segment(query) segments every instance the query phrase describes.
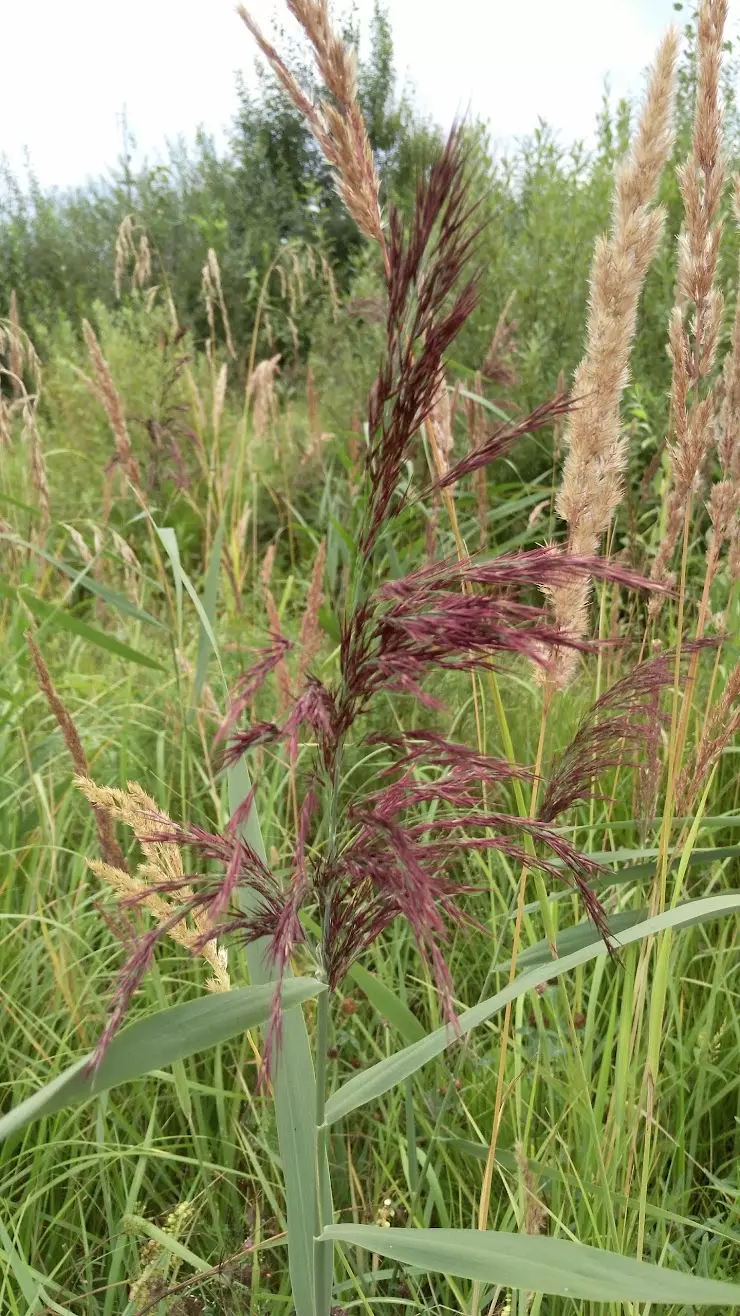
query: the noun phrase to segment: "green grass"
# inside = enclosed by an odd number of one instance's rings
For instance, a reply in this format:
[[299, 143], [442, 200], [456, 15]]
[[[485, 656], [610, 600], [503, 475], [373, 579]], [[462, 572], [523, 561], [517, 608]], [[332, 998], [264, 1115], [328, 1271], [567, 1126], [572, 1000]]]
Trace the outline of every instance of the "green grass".
[[[228, 814], [227, 785], [210, 753], [214, 727], [205, 695], [193, 713], [193, 674], [203, 677], [202, 629], [187, 590], [179, 600], [167, 555], [132, 496], [115, 496], [109, 522], [135, 549], [140, 565], [130, 577], [108, 530], [92, 566], [83, 566], [63, 525], [70, 521], [90, 542], [102, 523], [103, 476], [111, 442], [89, 401], [73, 423], [82, 392], [61, 359], [49, 362], [50, 431], [46, 436], [54, 523], [41, 544], [21, 446], [1, 455], [0, 496], [13, 539], [2, 541], [7, 570], [0, 606], [0, 1109], [7, 1110], [93, 1047], [122, 952], [100, 912], [114, 907], [86, 865], [97, 855], [95, 829], [53, 718], [36, 687], [23, 636], [30, 625], [83, 742], [96, 781], [113, 787], [136, 779], [173, 819], [223, 823]], [[693, 926], [612, 960], [602, 957], [515, 1003], [507, 1053], [504, 1116], [498, 1135], [489, 1227], [518, 1233], [538, 1215], [543, 1232], [718, 1279], [734, 1279], [740, 1256], [740, 1012], [736, 918]], [[165, 1288], [186, 1285], [161, 1313], [291, 1313], [281, 1167], [270, 1095], [257, 1090], [254, 1051], [245, 1037], [32, 1125], [0, 1145], [0, 1313], [135, 1314], [146, 1302], [128, 1292], [143, 1270]], [[233, 563], [208, 577], [222, 500], [226, 502], [226, 545], [242, 508], [234, 493], [194, 471], [184, 494], [165, 481], [149, 502], [156, 522], [174, 528], [184, 568], [203, 598], [218, 585], [212, 618], [229, 683], [265, 635], [257, 572], [268, 543], [278, 545], [272, 588], [287, 633], [297, 632], [318, 538], [327, 534], [325, 637], [318, 665], [327, 676], [336, 668], [336, 609], [351, 548], [346, 445], [342, 432], [310, 464], [301, 464], [301, 407], [282, 449], [246, 434], [252, 518], [237, 559], [245, 584], [235, 589]], [[492, 1128], [501, 1028], [498, 1016], [399, 1086], [331, 1126], [329, 1152], [339, 1222], [473, 1228]], [[398, 922], [363, 961], [375, 984], [349, 979], [331, 1009], [329, 1078], [332, 1089], [440, 1023], [439, 1001], [405, 928]], [[469, 854], [457, 862], [460, 880], [479, 890], [467, 900], [483, 929], [452, 933], [447, 953], [460, 1009], [506, 986], [520, 874], [504, 857]], [[644, 835], [634, 815], [630, 776], [623, 771], [592, 804], [568, 817], [569, 834], [584, 851], [616, 858], [601, 890], [609, 915], [634, 914], [650, 905], [659, 825]], [[335, 1302], [351, 1313], [470, 1312], [470, 1282], [406, 1271], [353, 1245], [335, 1252]], [[736, 754], [730, 750], [719, 763], [699, 826], [669, 870], [667, 902], [738, 889], [740, 805]], [[536, 448], [541, 477], [523, 482], [513, 455], [489, 480], [489, 536], [498, 549], [539, 542], [543, 526], [526, 524], [530, 511], [550, 490], [549, 456]], [[293, 822], [288, 773], [280, 759], [265, 750], [259, 761], [257, 805], [268, 855], [289, 862]], [[167, 943], [133, 1004], [138, 1017], [204, 991], [208, 968]], [[541, 693], [522, 664], [505, 668], [499, 683], [518, 762], [535, 761]], [[119, 326], [105, 348], [132, 414], [156, 388], [153, 326], [129, 342]], [[596, 691], [593, 663], [549, 715], [547, 757], [566, 743]], [[490, 1290], [480, 1293], [482, 1311], [593, 1316], [595, 1304]], [[475, 743], [471, 681], [450, 673], [434, 688], [449, 712], [439, 722], [450, 736]], [[414, 506], [399, 517], [387, 558], [392, 571], [424, 561], [426, 523]], [[561, 931], [583, 920], [582, 908], [566, 888], [548, 882], [551, 917]], [[533, 883], [523, 921], [522, 967], [545, 933]], [[479, 683], [482, 736], [490, 753], [504, 752], [487, 682]], [[422, 719], [410, 701], [389, 696], [374, 716], [392, 730]], [[351, 760], [346, 786], [359, 791], [376, 779], [372, 754]], [[476, 500], [464, 490], [456, 502], [462, 535], [476, 543]], [[221, 426], [224, 449], [239, 433], [240, 414], [228, 403]], [[690, 593], [704, 570], [699, 530], [691, 544]], [[235, 986], [247, 984], [244, 953], [234, 946], [229, 965]], [[639, 605], [623, 600], [625, 630], [639, 634]], [[602, 683], [619, 676], [625, 657], [606, 655]], [[440, 515], [437, 554], [453, 552], [453, 540]], [[218, 665], [210, 659], [204, 677], [220, 702]], [[670, 604], [660, 622], [668, 643], [676, 620]], [[123, 644], [144, 655], [157, 670], [127, 659]], [[275, 715], [268, 690], [259, 699], [259, 716]], [[652, 1091], [643, 1081], [660, 1042]], [[207, 397], [207, 374], [199, 360], [194, 369]], [[119, 841], [135, 857], [129, 834], [119, 828]], [[315, 1008], [303, 1009], [313, 1038]]]
[[[732, 1279], [740, 1252], [739, 1102], [740, 1046], [736, 923], [728, 920], [682, 931], [670, 942], [660, 1067], [655, 1088], [648, 1162], [643, 1164], [648, 1005], [633, 1018], [641, 953], [631, 947], [617, 963], [602, 959], [515, 1006], [489, 1226], [518, 1231], [535, 1194], [546, 1233], [636, 1255], [642, 1241], [645, 1258], [717, 1278]], [[289, 1312], [281, 1174], [269, 1098], [255, 1094], [255, 1062], [246, 1041], [222, 1047], [33, 1126], [0, 1147], [0, 1310], [6, 1312], [134, 1313], [127, 1292], [155, 1245], [162, 1280], [174, 1285], [210, 1272], [185, 1290], [203, 1312]], [[0, 909], [3, 1108], [15, 1103], [94, 1044], [119, 952], [99, 913], [100, 891], [85, 862], [96, 853], [92, 822], [75, 790], [56, 726], [33, 684], [22, 641], [22, 603], [5, 602]], [[405, 1089], [393, 1090], [332, 1128], [330, 1152], [340, 1219], [470, 1228], [474, 1223], [491, 1122], [501, 1023], [495, 1022], [423, 1069]], [[202, 819], [226, 805], [190, 709], [188, 682], [174, 671], [170, 634], [103, 607], [98, 624], [156, 658], [167, 674], [148, 672], [50, 625], [39, 641], [87, 749], [95, 778], [110, 785], [136, 778], [174, 818]], [[471, 900], [488, 933], [456, 933], [448, 949], [456, 996], [462, 1006], [505, 984], [519, 875], [505, 861], [472, 857], [461, 875], [488, 892]], [[337, 1260], [337, 1300], [350, 1311], [468, 1311], [468, 1283], [409, 1274], [350, 1247]], [[333, 1010], [331, 1080], [334, 1086], [406, 1042], [350, 982], [345, 989], [358, 1011]], [[397, 924], [367, 959], [366, 968], [410, 1006], [426, 1030], [440, 1023], [434, 986], [423, 974], [404, 928]], [[573, 820], [583, 848], [641, 853], [627, 781], [620, 796]], [[174, 948], [163, 950], [136, 1001], [137, 1014], [188, 998], [204, 988], [202, 967]], [[286, 776], [280, 764], [264, 757], [258, 805], [268, 847], [285, 854], [290, 823]], [[534, 758], [538, 696], [520, 668], [501, 680], [520, 760]], [[222, 580], [217, 625], [231, 667], [260, 618], [253, 600], [237, 618]], [[738, 886], [736, 857], [694, 864], [687, 871], [685, 896], [705, 895]], [[609, 912], [643, 908], [649, 901], [650, 871], [606, 888]], [[735, 758], [727, 755], [712, 789], [723, 816], [737, 808]], [[563, 742], [589, 693], [586, 682], [552, 716], [552, 741]], [[460, 734], [470, 731], [469, 685], [450, 677], [445, 695]], [[517, 1294], [513, 1310], [549, 1313], [592, 1310], [589, 1304]], [[704, 820], [696, 847], [733, 846], [738, 830]], [[552, 907], [561, 928], [583, 917], [572, 896], [554, 889]], [[183, 605], [186, 652], [194, 663], [198, 625], [186, 597]], [[507, 518], [492, 497], [496, 522], [513, 537], [521, 523], [520, 497]], [[537, 943], [543, 931], [536, 905], [526, 911], [524, 945]], [[484, 1310], [500, 1310], [508, 1294], [483, 1293]], [[177, 1234], [160, 1233], [177, 1207], [184, 1213]], [[239, 949], [230, 954], [234, 981], [246, 981]], [[486, 708], [487, 744], [498, 749], [492, 709]], [[247, 1237], [259, 1248], [255, 1256], [234, 1259]], [[140, 602], [161, 609], [145, 588]]]

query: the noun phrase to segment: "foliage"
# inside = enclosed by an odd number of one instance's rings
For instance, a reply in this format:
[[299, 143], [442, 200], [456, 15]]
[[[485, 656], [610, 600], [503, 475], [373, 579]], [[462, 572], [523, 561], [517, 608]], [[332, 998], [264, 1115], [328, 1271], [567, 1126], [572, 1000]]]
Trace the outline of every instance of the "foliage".
[[[682, 212], [672, 166], [686, 156], [697, 74], [690, 40], [681, 71], [676, 150], [662, 181], [669, 230], [644, 287], [622, 419], [629, 444], [625, 497], [612, 530], [620, 561], [565, 559], [553, 504], [571, 404], [555, 390], [581, 357], [593, 237], [608, 225], [615, 168], [632, 133], [630, 107], [603, 108], [594, 150], [562, 148], [544, 126], [507, 159], [494, 159], [484, 131], [468, 124], [439, 157], [434, 134], [395, 98], [388, 27], [376, 14], [373, 59], [359, 70], [359, 95], [384, 186], [382, 239], [369, 250], [341, 211], [327, 168], [300, 118], [266, 78], [242, 104], [226, 161], [202, 137], [192, 155], [175, 147], [167, 167], [64, 198], [8, 190], [0, 238], [18, 303], [0, 323], [0, 543], [2, 547], [0, 723], [0, 956], [4, 1012], [0, 1035], [0, 1308], [9, 1313], [177, 1313], [370, 1311], [588, 1313], [662, 1302], [672, 1314], [737, 1306], [740, 1027], [736, 996], [738, 885], [737, 570], [723, 543], [707, 558], [704, 497], [689, 505], [677, 591], [650, 614], [639, 589], [663, 539], [669, 478], [666, 333]], [[577, 680], [557, 693], [539, 669], [554, 637], [546, 600], [577, 572], [595, 580], [592, 632], [610, 643], [577, 651]], [[116, 226], [131, 210], [153, 268], [112, 297]], [[737, 227], [728, 215], [716, 279], [730, 294], [718, 355], [727, 356], [737, 276]], [[701, 479], [732, 476], [732, 463], [707, 452]], [[730, 368], [721, 426], [740, 391]], [[87, 1057], [116, 1031], [96, 1071]], [[727, 103], [728, 149], [735, 151], [733, 103]], [[280, 1002], [271, 981], [291, 965]]]

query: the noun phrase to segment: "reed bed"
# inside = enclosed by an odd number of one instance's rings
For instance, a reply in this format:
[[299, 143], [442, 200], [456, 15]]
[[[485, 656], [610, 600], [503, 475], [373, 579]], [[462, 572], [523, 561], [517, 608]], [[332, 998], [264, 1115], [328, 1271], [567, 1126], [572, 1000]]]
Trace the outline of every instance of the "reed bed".
[[[683, 226], [672, 235], [660, 197], [672, 148], [678, 36], [670, 30], [658, 48], [628, 151], [615, 173], [610, 230], [595, 244], [580, 366], [529, 409], [516, 405], [516, 298], [498, 312], [488, 355], [465, 373], [455, 352], [480, 298], [479, 251], [484, 222], [472, 136], [459, 124], [420, 178], [408, 214], [385, 194], [362, 111], [354, 60], [323, 0], [287, 0], [324, 90], [316, 100], [242, 5], [239, 15], [294, 109], [304, 118], [378, 275], [382, 349], [368, 399], [333, 433], [310, 365], [297, 401], [292, 363], [270, 347], [269, 287], [281, 283], [289, 322], [307, 270], [324, 283], [330, 314], [342, 313], [332, 273], [309, 249], [278, 254], [263, 283], [251, 343], [232, 339], [228, 283], [212, 246], [203, 251], [202, 295], [209, 336], [199, 345], [180, 321], [160, 255], [133, 215], [119, 228], [112, 279], [138, 325], [131, 378], [117, 379], [127, 344], [113, 321], [83, 322], [77, 364], [49, 386], [13, 299], [0, 328], [0, 469], [5, 512], [2, 869], [0, 884], [4, 1073], [0, 1122], [0, 1308], [11, 1313], [279, 1312], [324, 1316], [404, 1310], [468, 1315], [728, 1310], [738, 1307], [738, 1190], [737, 828], [740, 667], [735, 649], [740, 501], [740, 313], [728, 314], [738, 289], [719, 287], [722, 224], [740, 221], [740, 185], [728, 186], [720, 107], [726, 0], [700, 0], [693, 137], [678, 175]], [[661, 419], [667, 446], [639, 537], [631, 533], [629, 494], [640, 478], [625, 406], [649, 267], [675, 238], [676, 304], [666, 328], [672, 382]], [[75, 462], [48, 439], [54, 403], [73, 396], [90, 516], [69, 505]], [[532, 480], [511, 476], [528, 444], [546, 444], [547, 460]]]

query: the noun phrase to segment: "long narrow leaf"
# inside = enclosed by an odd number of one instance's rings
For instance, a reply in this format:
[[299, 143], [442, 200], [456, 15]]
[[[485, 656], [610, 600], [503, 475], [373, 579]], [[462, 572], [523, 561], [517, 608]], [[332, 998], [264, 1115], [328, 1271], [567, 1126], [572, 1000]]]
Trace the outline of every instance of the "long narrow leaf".
[[[307, 1030], [302, 1013], [294, 1012], [284, 1018], [281, 1051], [273, 1084], [277, 1128], [285, 1185], [289, 1261], [292, 1295], [297, 1316], [316, 1316], [314, 1297], [314, 1186], [316, 1178], [316, 1135], [314, 1117], [315, 1076]], [[274, 982], [274, 972], [265, 957], [263, 944], [258, 942], [246, 948], [247, 967], [252, 984]], [[228, 773], [229, 803], [233, 814], [249, 793], [251, 785], [245, 762], [242, 758]], [[256, 811], [253, 807], [243, 829], [244, 838], [266, 864], [267, 858]], [[252, 893], [241, 891], [238, 896], [245, 908], [249, 908]], [[324, 1310], [329, 1311], [331, 1275], [327, 1277]], [[324, 1219], [332, 1219], [331, 1201], [324, 1204]]]
[[455, 1229], [389, 1229], [377, 1226], [343, 1225], [326, 1228], [324, 1236], [423, 1269], [503, 1287], [601, 1303], [647, 1302], [684, 1304], [688, 1306], [715, 1305], [724, 1308], [740, 1306], [740, 1286], [682, 1273], [577, 1243], [549, 1237]]
[[218, 657], [218, 650], [213, 629], [214, 625], [218, 591], [221, 552], [223, 540], [224, 527], [222, 518], [212, 545], [204, 587], [202, 606], [205, 620], [201, 619], [200, 624], [196, 665], [193, 688], [193, 702], [197, 707], [205, 679], [209, 657], [212, 650]]
[[358, 963], [350, 968], [349, 975], [362, 991], [375, 1009], [407, 1042], [412, 1043], [422, 1040], [426, 1035], [423, 1025], [402, 1000], [380, 979], [376, 977]]
[[131, 602], [123, 595], [101, 584], [89, 575], [88, 568], [77, 570], [33, 543], [13, 535], [0, 534], [0, 540], [22, 548], [26, 552], [33, 552], [73, 582], [74, 586], [83, 588], [107, 603], [118, 611], [135, 619], [162, 629], [163, 624], [160, 620]]
[[[564, 958], [550, 961], [517, 976], [511, 985], [458, 1016], [458, 1028], [443, 1027], [430, 1034], [423, 1040], [405, 1048], [347, 1081], [328, 1101], [326, 1109], [326, 1122], [331, 1123], [388, 1091], [441, 1053], [461, 1036], [492, 1017], [512, 1001], [541, 985], [607, 953], [606, 944], [600, 939]], [[674, 910], [658, 915], [624, 931], [616, 940], [617, 945], [626, 946], [670, 928], [681, 928], [690, 924], [740, 911], [740, 896], [724, 895], [694, 901]]]
[[0, 597], [22, 601], [33, 615], [43, 621], [47, 621], [59, 629], [70, 632], [91, 643], [130, 662], [159, 671], [163, 670], [161, 665], [149, 656], [131, 647], [112, 636], [82, 621], [66, 610], [49, 603], [32, 594], [25, 586], [15, 589], [0, 580]]
[[[272, 986], [262, 985], [221, 993], [215, 993], [160, 1011], [134, 1023], [114, 1037], [97, 1069], [89, 1071], [90, 1055], [82, 1058], [0, 1119], [0, 1141], [32, 1121], [88, 1099], [113, 1087], [174, 1063], [264, 1022], [270, 1017], [274, 993]], [[318, 994], [323, 989], [318, 980], [300, 978], [285, 982], [282, 991], [283, 1008], [289, 1011], [284, 1024], [301, 1013], [289, 1009]]]
[[[590, 921], [584, 921], [573, 926], [565, 928], [558, 932], [555, 943], [559, 958], [569, 955], [585, 946], [595, 944], [601, 940], [599, 932]], [[552, 963], [550, 944], [546, 938], [526, 948], [520, 953], [517, 963], [521, 970], [530, 969], [540, 964]], [[639, 924], [644, 921], [648, 913], [647, 907], [639, 910], [631, 910], [607, 917], [607, 924], [615, 939], [627, 929]], [[688, 927], [705, 920], [701, 914], [695, 915], [682, 926]], [[740, 890], [728, 890], [723, 895], [740, 896]], [[502, 969], [509, 966], [503, 963], [497, 967]]]

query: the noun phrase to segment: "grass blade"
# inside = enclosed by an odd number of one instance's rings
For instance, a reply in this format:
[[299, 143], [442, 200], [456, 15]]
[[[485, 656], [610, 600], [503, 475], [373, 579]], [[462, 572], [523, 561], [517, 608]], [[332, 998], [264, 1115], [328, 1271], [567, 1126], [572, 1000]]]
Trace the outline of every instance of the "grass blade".
[[336, 1241], [363, 1248], [411, 1266], [508, 1288], [601, 1303], [646, 1302], [740, 1307], [740, 1286], [679, 1272], [562, 1239], [548, 1237], [454, 1229], [389, 1229], [377, 1226], [343, 1225], [329, 1227], [324, 1234]]
[[407, 1006], [385, 983], [359, 964], [355, 964], [350, 970], [350, 976], [364, 994], [381, 1017], [386, 1019], [391, 1026], [409, 1043], [420, 1041], [426, 1036], [423, 1025]]
[[[430, 1034], [423, 1040], [405, 1048], [347, 1081], [327, 1102], [326, 1121], [331, 1123], [386, 1092], [422, 1067], [475, 1027], [491, 1018], [511, 1001], [545, 983], [607, 953], [605, 943], [600, 939], [564, 958], [549, 961], [517, 976], [512, 984], [459, 1016], [457, 1030], [443, 1027]], [[626, 946], [670, 928], [678, 928], [740, 910], [740, 895], [725, 895], [697, 900], [647, 920], [625, 931], [616, 939], [619, 946]]]
[[34, 595], [24, 586], [17, 589], [0, 580], [0, 597], [22, 602], [35, 617], [56, 627], [74, 634], [94, 645], [128, 661], [158, 671], [163, 670], [160, 664], [150, 657], [110, 635], [80, 620], [68, 611], [47, 602]]
[[[89, 1055], [82, 1058], [0, 1119], [0, 1141], [32, 1121], [93, 1097], [112, 1087], [173, 1063], [233, 1037], [267, 1020], [270, 1016], [274, 993], [273, 986], [263, 985], [222, 993], [215, 993], [160, 1011], [134, 1023], [114, 1037], [97, 1069], [89, 1072]], [[287, 1026], [294, 1012], [290, 1008], [318, 994], [323, 989], [317, 980], [308, 978], [287, 980], [283, 988], [283, 1008], [288, 1011], [284, 1022]]]
[[[315, 1130], [313, 1100], [315, 1076], [307, 1029], [302, 1012], [287, 1013], [283, 1023], [282, 1051], [273, 1086], [279, 1147], [283, 1164], [288, 1230], [288, 1248], [292, 1293], [296, 1316], [315, 1316], [313, 1251], [314, 1187], [316, 1172]], [[265, 959], [262, 943], [255, 943], [245, 949], [251, 983], [256, 984], [274, 982], [274, 972]], [[228, 778], [230, 808], [233, 813], [250, 790], [250, 778], [243, 758], [229, 771]], [[253, 807], [243, 829], [245, 838], [263, 861], [268, 862], [256, 811]], [[325, 1309], [329, 1310], [331, 1281], [331, 1274], [326, 1282]], [[252, 898], [251, 893], [240, 890], [239, 899], [247, 906]], [[324, 1219], [332, 1219], [332, 1207], [330, 1202], [325, 1204]]]

